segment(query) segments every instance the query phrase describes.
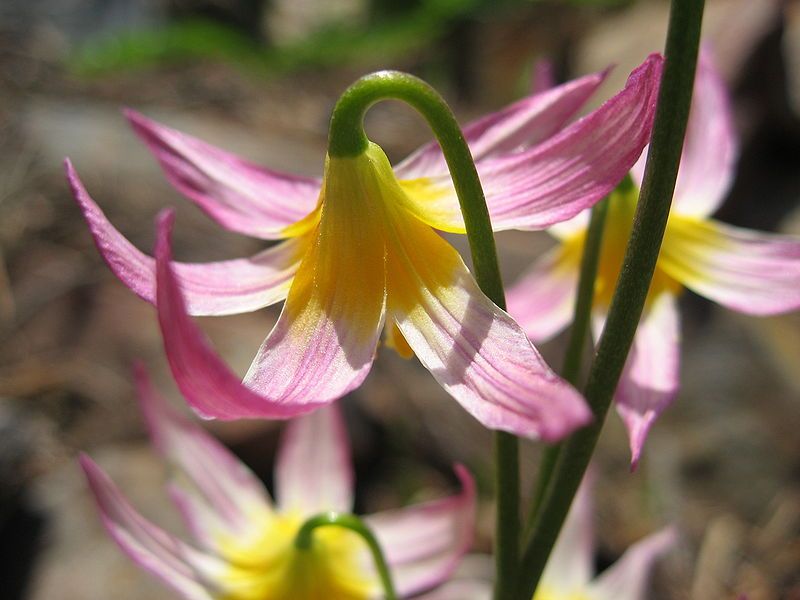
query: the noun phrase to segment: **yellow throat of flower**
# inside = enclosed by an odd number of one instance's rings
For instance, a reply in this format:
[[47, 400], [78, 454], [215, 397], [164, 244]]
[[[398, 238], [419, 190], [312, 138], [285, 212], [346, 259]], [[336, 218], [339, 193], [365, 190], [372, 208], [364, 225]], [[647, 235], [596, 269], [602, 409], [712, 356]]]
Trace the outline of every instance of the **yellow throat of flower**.
[[378, 586], [377, 578], [369, 568], [369, 555], [365, 543], [354, 532], [330, 526], [315, 530], [311, 549], [299, 551], [295, 546], [295, 538], [304, 520], [299, 514], [272, 514], [260, 520], [259, 535], [246, 543], [230, 537], [220, 537], [217, 542], [219, 552], [227, 562], [226, 570], [220, 577], [222, 592], [218, 595], [219, 600], [362, 600], [374, 597]]
[[[607, 308], [610, 304], [613, 293], [622, 265], [628, 240], [633, 226], [634, 215], [638, 199], [639, 189], [635, 186], [631, 185], [614, 191], [610, 196], [595, 285], [594, 305], [601, 308]], [[661, 267], [658, 261], [648, 295], [647, 304], [661, 293], [667, 291], [677, 295], [682, 288], [681, 284], [667, 274]], [[583, 230], [564, 240], [563, 250], [571, 267], [578, 270], [582, 256], [586, 232]]]

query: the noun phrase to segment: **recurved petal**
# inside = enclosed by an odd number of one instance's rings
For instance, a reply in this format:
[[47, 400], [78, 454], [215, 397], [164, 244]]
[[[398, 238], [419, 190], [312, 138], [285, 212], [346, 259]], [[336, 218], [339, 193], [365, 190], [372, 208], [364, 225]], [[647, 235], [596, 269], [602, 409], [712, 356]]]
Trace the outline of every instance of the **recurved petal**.
[[579, 259], [570, 252], [572, 245], [558, 245], [542, 256], [506, 293], [507, 310], [522, 327], [529, 338], [535, 342], [545, 342], [565, 328], [572, 321], [578, 276]]
[[219, 596], [220, 588], [215, 582], [215, 575], [223, 572], [223, 567], [216, 558], [202, 553], [190, 547], [142, 517], [129, 503], [103, 470], [86, 455], [81, 455], [80, 462], [98, 507], [104, 527], [119, 546], [137, 565], [159, 578], [187, 600], [213, 600]]
[[[542, 229], [571, 218], [609, 194], [633, 166], [650, 138], [663, 61], [660, 55], [652, 55], [631, 74], [624, 89], [596, 110], [560, 131], [542, 143], [521, 152], [479, 160], [477, 167], [484, 189], [493, 227], [497, 231], [511, 229], [533, 230]], [[410, 208], [420, 219], [439, 229], [454, 232], [464, 232], [463, 219], [457, 209], [458, 202], [449, 176], [429, 177], [424, 186], [418, 185], [408, 189]]]
[[[712, 52], [708, 46], [703, 46], [699, 56], [690, 113], [678, 177], [676, 183], [672, 208], [674, 212], [689, 216], [703, 217], [712, 214], [722, 203], [733, 180], [738, 152], [738, 140], [736, 135], [728, 89], [715, 65]], [[641, 184], [645, 154], [631, 172], [638, 184]]]
[[736, 311], [757, 315], [769, 315], [800, 309], [800, 238], [761, 232], [732, 226], [717, 221], [688, 218], [671, 214], [658, 264], [666, 273], [695, 292]]
[[[638, 464], [645, 441], [650, 429], [658, 417], [673, 401], [679, 389], [680, 351], [680, 325], [675, 296], [669, 292], [663, 292], [650, 301], [637, 328], [633, 343], [615, 394], [616, 408], [627, 428], [631, 453], [631, 468], [635, 469]], [[596, 339], [602, 327], [603, 318], [595, 318]]]
[[353, 502], [354, 479], [349, 442], [341, 412], [337, 405], [331, 405], [306, 416], [290, 421], [286, 426], [278, 453], [275, 476], [277, 500], [282, 512], [297, 512], [308, 516], [325, 511], [352, 512]]
[[581, 593], [592, 579], [594, 560], [594, 529], [592, 513], [594, 508], [591, 494], [592, 478], [589, 474], [582, 483], [570, 509], [542, 576], [542, 586], [548, 589], [557, 590], [564, 598], [581, 597]]
[[[476, 161], [529, 147], [546, 139], [561, 129], [564, 125], [584, 104], [604, 80], [607, 72], [602, 72], [585, 76], [556, 87], [544, 90], [516, 102], [497, 112], [490, 114], [468, 124], [463, 129], [465, 138]], [[434, 140], [421, 147], [396, 166], [395, 173], [399, 179], [416, 179], [426, 177], [446, 175], [448, 171], [447, 165], [438, 143]]]
[[491, 556], [478, 554], [465, 555], [453, 576], [443, 585], [428, 593], [418, 596], [418, 600], [490, 600], [492, 596], [492, 582], [494, 578], [494, 564]]
[[279, 320], [259, 350], [245, 378], [245, 384], [269, 397], [281, 397], [284, 404], [302, 404], [310, 401], [329, 402], [358, 387], [370, 370], [384, 321], [386, 292], [384, 221], [381, 195], [384, 185], [367, 154], [354, 158], [331, 158], [327, 164], [323, 194], [325, 198], [319, 224], [314, 232], [315, 238], [296, 275]]
[[456, 568], [472, 542], [475, 523], [475, 484], [469, 472], [462, 465], [456, 465], [455, 470], [463, 489], [459, 495], [391, 511], [384, 512], [368, 516], [366, 520], [378, 539], [389, 564], [398, 594], [404, 597], [429, 589], [447, 580]]
[[647, 590], [647, 584], [654, 561], [669, 550], [675, 544], [676, 534], [672, 528], [667, 528], [642, 540], [631, 546], [619, 560], [595, 580], [589, 587], [591, 600], [643, 600], [648, 597]]
[[137, 134], [145, 142], [160, 164], [170, 182], [182, 193], [222, 226], [232, 231], [264, 239], [279, 239], [289, 236], [285, 230], [311, 213], [316, 207], [320, 186], [320, 180], [282, 173], [261, 167], [191, 136], [157, 123], [132, 110], [126, 110], [125, 114]]
[[142, 365], [136, 364], [135, 372], [139, 401], [154, 445], [172, 466], [172, 490], [192, 532], [204, 546], [217, 550], [216, 540], [222, 534], [239, 540], [255, 534], [253, 524], [271, 515], [271, 504], [266, 491], [258, 478], [226, 448], [203, 429], [171, 408], [166, 401], [153, 387]]
[[314, 397], [307, 397], [304, 402], [288, 402], [288, 394], [261, 395], [241, 383], [237, 377], [211, 347], [202, 332], [186, 313], [184, 301], [171, 264], [171, 251], [169, 239], [175, 213], [166, 210], [159, 215], [156, 248], [157, 301], [156, 306], [167, 358], [176, 382], [184, 397], [193, 409], [203, 417], [230, 420], [249, 418], [287, 419], [307, 413], [323, 405], [324, 401]]
[[445, 389], [469, 412], [487, 427], [554, 442], [590, 420], [590, 413], [581, 396], [549, 368], [515, 321], [483, 294], [456, 251], [430, 228], [407, 217], [396, 221], [395, 237], [388, 254], [389, 287], [388, 291], [389, 313], [422, 363]]
[[[252, 311], [282, 301], [286, 296], [306, 244], [306, 238], [300, 237], [280, 243], [249, 258], [206, 263], [172, 263], [185, 296], [189, 313], [196, 315], [225, 315]], [[65, 160], [65, 167], [74, 197], [89, 227], [99, 252], [112, 271], [129, 289], [148, 302], [155, 303], [155, 260], [139, 250], [112, 225], [99, 207], [88, 194], [69, 160]]]

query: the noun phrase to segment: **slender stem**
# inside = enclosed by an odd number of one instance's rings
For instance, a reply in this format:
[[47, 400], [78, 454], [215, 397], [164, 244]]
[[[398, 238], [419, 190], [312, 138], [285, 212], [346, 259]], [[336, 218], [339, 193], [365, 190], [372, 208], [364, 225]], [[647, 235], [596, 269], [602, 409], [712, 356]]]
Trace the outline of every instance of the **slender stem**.
[[[468, 146], [456, 120], [446, 103], [436, 91], [426, 83], [411, 75], [394, 71], [383, 71], [361, 78], [349, 87], [336, 104], [331, 120], [328, 151], [330, 156], [357, 156], [365, 151], [368, 141], [363, 128], [363, 120], [366, 110], [376, 102], [386, 99], [396, 99], [404, 101], [421, 113], [433, 131], [441, 147], [448, 166], [464, 219], [476, 279], [482, 291], [499, 307], [505, 309], [505, 298], [490, 219], [482, 187]], [[509, 598], [515, 584], [520, 540], [520, 500], [518, 455], [518, 440], [515, 436], [499, 431], [495, 433], [496, 491], [497, 495], [496, 548], [495, 558], [497, 569], [496, 598]]]
[[395, 591], [388, 565], [376, 537], [365, 523], [355, 515], [349, 514], [343, 514], [331, 511], [313, 516], [302, 525], [295, 538], [295, 547], [301, 551], [307, 551], [311, 549], [313, 542], [313, 532], [316, 528], [324, 526], [334, 526], [350, 530], [360, 536], [367, 544], [372, 554], [378, 575], [384, 590], [386, 600], [397, 600], [398, 596]]
[[528, 600], [533, 596], [551, 551], [592, 455], [635, 333], [655, 267], [668, 216], [679, 164], [691, 100], [704, 4], [704, 0], [672, 0], [666, 47], [666, 59], [649, 153], [632, 232], [604, 330], [599, 340], [595, 357], [590, 369], [585, 395], [596, 419], [591, 425], [577, 432], [564, 444], [557, 460], [552, 478], [522, 557], [520, 572], [525, 576], [520, 581], [515, 598]]
[[[609, 201], [607, 197], [592, 208], [590, 220], [585, 239], [575, 300], [572, 325], [570, 331], [562, 372], [564, 379], [576, 387], [580, 374], [581, 361], [589, 333], [596, 277], [598, 270], [604, 229]], [[560, 452], [561, 444], [553, 444], [544, 448], [530, 508], [527, 532], [532, 527]], [[628, 177], [622, 185], [632, 185]]]

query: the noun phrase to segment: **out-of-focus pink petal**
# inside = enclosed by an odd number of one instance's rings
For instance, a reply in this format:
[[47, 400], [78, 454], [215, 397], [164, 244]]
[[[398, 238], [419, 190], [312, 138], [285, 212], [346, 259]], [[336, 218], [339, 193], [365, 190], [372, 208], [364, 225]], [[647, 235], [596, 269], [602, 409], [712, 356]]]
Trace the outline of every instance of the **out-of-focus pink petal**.
[[[524, 151], [479, 161], [477, 167], [484, 189], [493, 227], [497, 231], [511, 229], [536, 230], [567, 220], [593, 205], [611, 192], [635, 163], [650, 138], [663, 62], [663, 57], [654, 54], [632, 73], [624, 89], [593, 112], [577, 121], [542, 143]], [[417, 217], [439, 229], [456, 232], [464, 230], [463, 220], [455, 209], [458, 201], [448, 175], [429, 178], [418, 199], [409, 189], [410, 202]]]
[[800, 309], [800, 238], [760, 232], [736, 227], [710, 220], [701, 220], [671, 215], [658, 265], [669, 275], [695, 292], [736, 311], [757, 315], [769, 315]]
[[376, 535], [389, 564], [398, 594], [404, 597], [432, 588], [449, 578], [471, 545], [475, 523], [476, 502], [474, 480], [462, 465], [456, 465], [455, 470], [463, 487], [460, 495], [390, 511], [370, 515], [365, 519]]
[[[700, 53], [695, 81], [691, 108], [681, 162], [674, 195], [672, 209], [675, 213], [691, 216], [701, 217], [711, 215], [723, 201], [733, 180], [738, 152], [738, 142], [734, 125], [728, 90], [713, 60], [713, 54], [708, 46], [703, 46]], [[637, 183], [641, 184], [644, 168], [644, 155], [631, 172]]]
[[258, 535], [253, 526], [258, 517], [272, 512], [269, 498], [260, 480], [225, 447], [200, 427], [171, 408], [166, 401], [153, 387], [142, 365], [136, 365], [135, 374], [139, 401], [155, 446], [174, 468], [171, 485], [188, 525], [197, 539], [211, 549], [218, 550], [215, 540], [221, 533], [242, 541], [250, 535]]
[[157, 299], [157, 310], [167, 358], [177, 384], [190, 406], [203, 417], [230, 420], [245, 418], [287, 419], [309, 412], [323, 405], [324, 401], [314, 397], [306, 397], [303, 402], [288, 402], [289, 393], [282, 395], [261, 395], [246, 387], [213, 350], [200, 330], [187, 315], [182, 295], [171, 265], [171, 251], [169, 239], [175, 213], [165, 210], [159, 215], [156, 247]]
[[126, 110], [125, 113], [136, 133], [142, 138], [159, 162], [170, 182], [183, 194], [195, 203], [214, 220], [229, 230], [264, 239], [279, 239], [287, 236], [284, 230], [312, 212], [316, 206], [320, 187], [320, 180], [281, 173], [254, 164], [193, 137], [155, 122], [132, 110]]
[[351, 459], [350, 447], [341, 412], [337, 405], [331, 405], [306, 416], [291, 421], [287, 424], [278, 453], [275, 476], [277, 501], [282, 511], [309, 516], [325, 511], [351, 512], [353, 507], [354, 478]]
[[594, 571], [594, 546], [593, 505], [591, 492], [592, 484], [592, 475], [587, 475], [580, 486], [543, 573], [541, 585], [548, 590], [557, 590], [559, 595], [565, 598], [580, 597], [592, 578]]
[[[301, 237], [280, 243], [249, 258], [199, 264], [174, 263], [173, 267], [186, 298], [188, 312], [195, 315], [225, 315], [252, 311], [284, 300], [305, 247], [305, 238]], [[67, 160], [65, 166], [73, 194], [88, 224], [98, 250], [114, 274], [131, 290], [146, 301], [155, 303], [155, 260], [137, 249], [109, 222], [103, 212], [87, 193], [71, 163]]]
[[631, 455], [631, 466], [634, 470], [638, 464], [645, 441], [650, 429], [657, 418], [673, 401], [679, 389], [680, 351], [680, 325], [675, 296], [669, 292], [664, 292], [650, 300], [637, 329], [632, 346], [615, 394], [616, 408], [622, 419], [628, 432]]
[[128, 502], [106, 474], [87, 455], [81, 455], [80, 462], [100, 511], [102, 522], [109, 534], [125, 553], [140, 567], [158, 577], [187, 600], [212, 600], [218, 597], [221, 590], [214, 582], [215, 576], [222, 572], [223, 567], [216, 558], [197, 551], [143, 518]]
[[534, 65], [532, 73], [531, 92], [534, 94], [542, 93], [556, 86], [556, 82], [554, 65], [552, 61], [548, 59], [539, 59]]
[[492, 582], [494, 578], [494, 562], [490, 555], [477, 554], [465, 555], [452, 577], [443, 585], [428, 593], [415, 597], [419, 600], [490, 600], [492, 596]]
[[[605, 79], [606, 71], [582, 77], [523, 99], [497, 112], [483, 117], [465, 126], [463, 132], [475, 160], [479, 161], [496, 155], [515, 151], [532, 146], [557, 132], [583, 105]], [[444, 175], [449, 171], [437, 141], [432, 141], [417, 150], [396, 166], [395, 173], [400, 180]]]
[[516, 322], [483, 294], [456, 251], [429, 227], [407, 217], [397, 220], [394, 241], [390, 243], [388, 268], [389, 280], [389, 313], [422, 363], [445, 389], [469, 412], [486, 426], [533, 438], [555, 441], [588, 422], [592, 416], [581, 396], [549, 368]]
[[562, 330], [571, 322], [573, 315], [576, 289], [578, 281], [578, 259], [569, 254], [569, 246], [559, 245], [543, 256], [507, 291], [506, 298], [508, 311], [524, 330], [530, 339], [537, 343], [547, 341]]
[[[325, 200], [319, 223], [313, 233], [315, 237], [296, 275], [279, 320], [259, 350], [245, 378], [245, 383], [264, 395], [282, 397], [284, 403], [297, 403], [331, 401], [358, 387], [370, 370], [384, 322], [386, 300], [385, 215], [381, 195], [385, 187], [381, 174], [372, 164], [371, 151], [359, 157], [331, 158], [327, 161], [323, 192]], [[388, 160], [384, 156], [386, 172], [391, 176]]]
[[676, 537], [675, 531], [671, 528], [667, 528], [642, 540], [630, 547], [618, 561], [601, 575], [589, 586], [591, 600], [643, 600], [649, 596], [646, 592], [646, 586], [654, 561], [674, 545]]

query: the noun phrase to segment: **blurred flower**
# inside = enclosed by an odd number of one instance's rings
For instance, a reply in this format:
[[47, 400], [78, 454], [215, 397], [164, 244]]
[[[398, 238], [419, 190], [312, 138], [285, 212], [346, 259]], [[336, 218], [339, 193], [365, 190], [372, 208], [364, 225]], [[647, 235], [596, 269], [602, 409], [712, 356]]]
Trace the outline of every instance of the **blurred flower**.
[[[800, 308], [800, 238], [764, 233], [735, 227], [707, 218], [721, 204], [733, 179], [737, 148], [728, 94], [706, 48], [700, 56], [687, 135], [671, 211], [661, 251], [642, 318], [616, 396], [616, 406], [628, 429], [633, 466], [638, 462], [647, 433], [658, 415], [672, 402], [679, 385], [679, 351], [680, 335], [676, 301], [684, 286], [735, 311], [764, 316]], [[508, 308], [534, 341], [545, 341], [570, 324], [588, 215], [584, 213], [569, 221], [558, 225], [550, 230], [562, 243], [543, 258], [508, 292]], [[644, 168], [644, 156], [630, 173], [637, 186], [622, 187], [611, 194], [596, 283], [594, 303], [594, 331], [599, 338], [621, 265], [634, 216]]]
[[[393, 169], [381, 149], [373, 143], [361, 156], [327, 158], [322, 181], [281, 174], [254, 165], [129, 111], [129, 120], [157, 157], [171, 182], [225, 228], [266, 239], [288, 238], [252, 258], [206, 264], [182, 264], [160, 269], [157, 287], [153, 259], [139, 252], [107, 221], [67, 162], [68, 177], [101, 252], [116, 275], [142, 298], [157, 302], [167, 352], [175, 377], [188, 401], [204, 416], [226, 419], [249, 417], [289, 417], [330, 402], [359, 386], [369, 371], [385, 323], [387, 343], [405, 355], [415, 353], [443, 387], [486, 427], [555, 441], [587, 422], [591, 415], [578, 394], [550, 370], [515, 322], [483, 294], [457, 252], [434, 231], [465, 232], [459, 204], [439, 145], [427, 144]], [[626, 87], [598, 110], [567, 127], [563, 125], [603, 80], [603, 74], [591, 75], [531, 97], [469, 125], [464, 131], [476, 158], [495, 229], [545, 227], [573, 216], [609, 192], [636, 160], [649, 137], [662, 60], [655, 54], [632, 74]], [[189, 314], [218, 315], [252, 310], [286, 299], [282, 314], [256, 356], [241, 386], [185, 317], [182, 291]], [[159, 236], [162, 261], [170, 261], [167, 219], [162, 219]], [[201, 390], [204, 380], [216, 393]]]
[[[154, 445], [171, 466], [170, 492], [196, 542], [196, 546], [185, 543], [143, 518], [128, 502], [106, 474], [85, 454], [80, 461], [109, 534], [132, 560], [190, 600], [296, 600], [324, 598], [361, 599], [380, 597], [382, 592], [369, 550], [361, 537], [348, 530], [331, 527], [316, 528], [311, 549], [299, 551], [294, 544], [299, 529], [310, 516], [327, 511], [351, 512], [353, 507], [353, 477], [350, 450], [342, 418], [334, 406], [288, 423], [279, 448], [275, 473], [277, 501], [274, 506], [261, 482], [227, 449], [198, 426], [176, 413], [155, 391], [141, 369], [136, 372], [140, 401]], [[454, 468], [463, 488], [460, 495], [369, 516], [364, 519], [379, 540], [392, 573], [398, 594], [404, 597], [431, 588], [450, 576], [471, 543], [475, 514], [475, 484], [466, 469], [458, 465]]]
[[[676, 534], [672, 528], [666, 528], [641, 540], [629, 548], [617, 562], [597, 577], [593, 576], [595, 560], [591, 493], [585, 480], [577, 494], [546, 567], [539, 586], [533, 600], [645, 600], [648, 596], [647, 583], [654, 561], [674, 545]], [[452, 580], [440, 588], [421, 597], [420, 600], [488, 600], [492, 599], [491, 578], [491, 560], [487, 557], [474, 555], [465, 557], [462, 565]]]

